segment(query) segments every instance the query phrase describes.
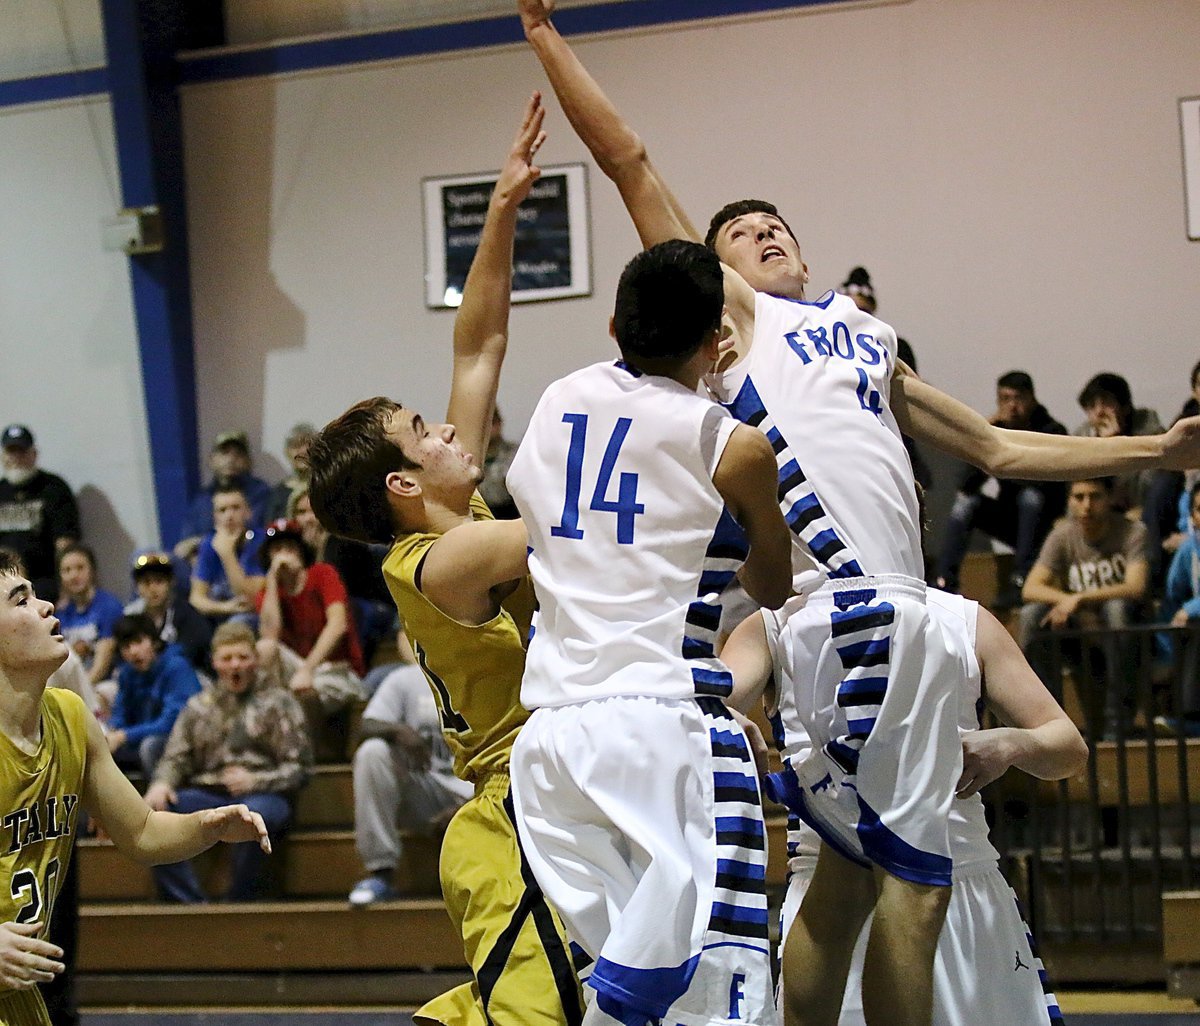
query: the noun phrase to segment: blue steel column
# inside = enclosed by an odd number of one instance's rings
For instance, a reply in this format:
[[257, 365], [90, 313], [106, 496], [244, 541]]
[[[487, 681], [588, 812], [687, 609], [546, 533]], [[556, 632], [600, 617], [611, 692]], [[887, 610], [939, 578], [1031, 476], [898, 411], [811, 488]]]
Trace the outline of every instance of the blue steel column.
[[163, 544], [173, 544], [199, 478], [195, 368], [182, 151], [182, 136], [175, 56], [178, 45], [169, 18], [157, 18], [154, 4], [128, 0], [101, 0], [119, 175], [124, 206], [158, 205], [163, 219], [164, 247], [160, 253], [129, 256], [131, 288], [138, 336], [159, 530]]

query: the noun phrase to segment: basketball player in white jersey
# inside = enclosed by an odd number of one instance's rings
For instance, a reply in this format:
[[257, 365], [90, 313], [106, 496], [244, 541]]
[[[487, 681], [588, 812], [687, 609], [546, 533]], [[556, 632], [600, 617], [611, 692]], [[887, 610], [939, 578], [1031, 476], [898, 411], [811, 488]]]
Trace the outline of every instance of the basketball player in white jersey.
[[[751, 201], [730, 205], [714, 217], [707, 239], [725, 265], [727, 318], [734, 335], [709, 386], [740, 417], [763, 428], [778, 453], [780, 499], [798, 544], [822, 562], [831, 579], [807, 610], [809, 664], [785, 727], [816, 742], [796, 772], [805, 812], [849, 858], [828, 847], [810, 893], [813, 917], [799, 920], [805, 993], [799, 1024], [833, 1026], [840, 1010], [841, 987], [828, 985], [849, 954], [822, 939], [836, 932], [837, 902], [847, 890], [878, 888], [878, 908], [867, 953], [864, 999], [867, 1022], [922, 1026], [931, 1022], [933, 954], [947, 903], [952, 864], [946, 818], [961, 764], [955, 713], [959, 641], [941, 630], [925, 609], [914, 489], [900, 429], [1000, 477], [1061, 478], [1151, 466], [1188, 467], [1200, 462], [1200, 419], [1181, 420], [1166, 435], [1102, 440], [1040, 435], [1002, 429], [912, 375], [895, 357], [895, 333], [842, 296], [830, 293], [811, 304], [804, 302], [808, 271], [794, 235], [771, 204]], [[645, 246], [669, 238], [700, 238], [648, 159], [645, 148], [553, 28], [546, 0], [518, 0], [525, 30], [575, 130], [620, 191]], [[859, 702], [850, 718], [838, 698], [853, 692]], [[856, 863], [862, 857], [874, 866], [874, 884]]]
[[[1089, 752], [1078, 730], [1035, 675], [1008, 631], [977, 602], [930, 589], [927, 603], [944, 630], [962, 638], [966, 656], [958, 700], [958, 719], [964, 751], [964, 767], [949, 816], [954, 884], [948, 912], [938, 943], [934, 972], [933, 1023], [937, 1026], [972, 1026], [980, 1022], [1058, 1025], [1063, 1021], [1012, 893], [998, 866], [999, 856], [989, 839], [980, 790], [1013, 766], [1044, 780], [1062, 779], [1082, 769]], [[775, 688], [784, 694], [797, 664], [796, 635], [789, 627], [788, 606], [778, 613], [765, 611], [742, 622], [721, 652], [736, 681], [730, 704], [746, 713], [761, 702], [778, 729], [779, 709]], [[818, 836], [792, 816], [788, 833], [789, 874], [780, 934], [787, 938], [815, 872]], [[859, 985], [865, 952], [864, 908], [846, 900], [841, 906], [843, 931], [858, 939], [841, 1009], [840, 1026], [860, 1026], [864, 1021]], [[786, 1012], [796, 998], [796, 965], [790, 948], [784, 947], [781, 981], [782, 1003]], [[1006, 726], [983, 731], [978, 717], [985, 702]], [[783, 790], [793, 785], [786, 770], [771, 781]]]
[[696, 392], [701, 378], [719, 352], [723, 273], [714, 253], [695, 243], [672, 240], [636, 256], [621, 275], [612, 326], [622, 360], [589, 366], [549, 386], [534, 413], [506, 480], [528, 532], [529, 564], [539, 602], [522, 685], [522, 704], [534, 711], [513, 745], [512, 778], [517, 820], [531, 869], [575, 940], [596, 962], [587, 984], [595, 993], [584, 1023], [714, 1025], [775, 1023], [764, 885], [765, 836], [756, 771], [743, 731], [722, 702], [733, 681], [712, 650], [722, 592], [735, 576], [759, 603], [778, 608], [790, 591], [789, 534], [775, 499], [775, 460], [766, 439]]

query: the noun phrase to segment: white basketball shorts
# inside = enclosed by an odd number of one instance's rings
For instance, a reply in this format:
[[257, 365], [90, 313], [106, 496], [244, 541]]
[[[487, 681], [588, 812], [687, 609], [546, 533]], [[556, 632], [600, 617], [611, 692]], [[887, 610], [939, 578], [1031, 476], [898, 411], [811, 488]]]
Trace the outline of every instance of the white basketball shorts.
[[624, 1023], [651, 1016], [671, 1026], [725, 1026], [775, 1023], [765, 887], [765, 834], [757, 776], [744, 734], [719, 699], [665, 700], [643, 697], [617, 697], [535, 711], [518, 736], [511, 760], [512, 793], [522, 843], [535, 878], [560, 914], [571, 939], [596, 961], [586, 984], [594, 991], [584, 1023]]
[[772, 795], [794, 811], [842, 855], [862, 865], [876, 864], [896, 876], [916, 883], [949, 886], [952, 868], [947, 819], [963, 760], [957, 718], [959, 689], [973, 654], [965, 652], [961, 632], [945, 631], [926, 605], [924, 583], [897, 575], [829, 581], [786, 621], [792, 655], [786, 696], [781, 695], [782, 714], [798, 716], [813, 745], [806, 755], [796, 755], [772, 781]]

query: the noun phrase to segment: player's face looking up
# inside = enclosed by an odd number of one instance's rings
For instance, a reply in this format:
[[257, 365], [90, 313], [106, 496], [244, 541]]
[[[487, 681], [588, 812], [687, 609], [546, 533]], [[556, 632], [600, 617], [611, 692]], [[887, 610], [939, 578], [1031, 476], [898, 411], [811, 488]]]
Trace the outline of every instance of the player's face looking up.
[[67, 658], [67, 647], [59, 630], [59, 621], [53, 616], [54, 608], [52, 603], [35, 597], [30, 582], [22, 577], [9, 574], [0, 574], [0, 673], [43, 668], [47, 676]]
[[213, 667], [217, 674], [221, 687], [235, 694], [240, 694], [246, 691], [254, 679], [258, 664], [258, 658], [254, 646], [247, 642], [238, 642], [221, 645], [213, 652]]
[[755, 211], [735, 217], [720, 227], [713, 245], [722, 262], [737, 272], [754, 290], [788, 298], [801, 299], [804, 295], [804, 287], [808, 280], [808, 270], [802, 259], [799, 245], [789, 232], [781, 219], [771, 214]]
[[465, 490], [470, 493], [482, 477], [482, 469], [476, 465], [471, 454], [464, 451], [456, 436], [456, 430], [453, 424], [427, 424], [420, 415], [409, 409], [399, 408], [393, 415], [388, 426], [387, 434], [400, 450], [404, 457], [416, 465], [415, 469], [397, 472], [399, 476], [408, 476], [419, 480], [422, 491], [438, 495]]

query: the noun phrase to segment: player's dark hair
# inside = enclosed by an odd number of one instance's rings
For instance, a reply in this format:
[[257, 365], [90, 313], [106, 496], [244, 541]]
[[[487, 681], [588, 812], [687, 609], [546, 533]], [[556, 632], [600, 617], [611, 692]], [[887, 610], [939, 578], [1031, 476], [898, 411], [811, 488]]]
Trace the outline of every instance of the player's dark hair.
[[420, 469], [420, 465], [409, 459], [387, 434], [388, 421], [402, 406], [386, 397], [375, 397], [356, 404], [321, 430], [309, 447], [309, 496], [313, 512], [324, 527], [332, 533], [367, 543], [391, 543], [396, 532], [385, 484], [386, 476], [394, 471]]
[[724, 225], [735, 218], [751, 213], [765, 213], [779, 220], [792, 238], [797, 241], [795, 234], [774, 205], [768, 202], [754, 199], [745, 199], [730, 203], [723, 207], [712, 217], [705, 239], [705, 246], [714, 250], [717, 236]]
[[62, 561], [70, 554], [80, 554], [87, 560], [93, 576], [96, 574], [97, 564], [94, 552], [89, 546], [77, 541], [66, 545], [56, 556], [56, 566], [61, 570]]
[[1030, 396], [1034, 396], [1034, 385], [1031, 377], [1026, 371], [1014, 370], [1004, 374], [997, 379], [997, 388], [1005, 388], [1021, 392]]
[[163, 647], [159, 631], [152, 618], [144, 613], [122, 615], [113, 626], [113, 637], [118, 650], [129, 644], [138, 640], [143, 637], [149, 637], [155, 644], [155, 648], [159, 651]]
[[25, 573], [24, 565], [18, 553], [10, 548], [0, 547], [0, 577], [23, 577]]
[[1079, 405], [1085, 409], [1098, 399], [1109, 398], [1122, 410], [1132, 409], [1131, 389], [1126, 379], [1118, 374], [1107, 372], [1102, 372], [1092, 377], [1080, 392], [1078, 398]]
[[613, 320], [615, 337], [624, 357], [636, 365], [641, 361], [674, 361], [689, 358], [720, 325], [724, 301], [723, 271], [715, 254], [699, 244], [682, 240], [669, 240], [640, 253], [624, 268], [618, 286]]

